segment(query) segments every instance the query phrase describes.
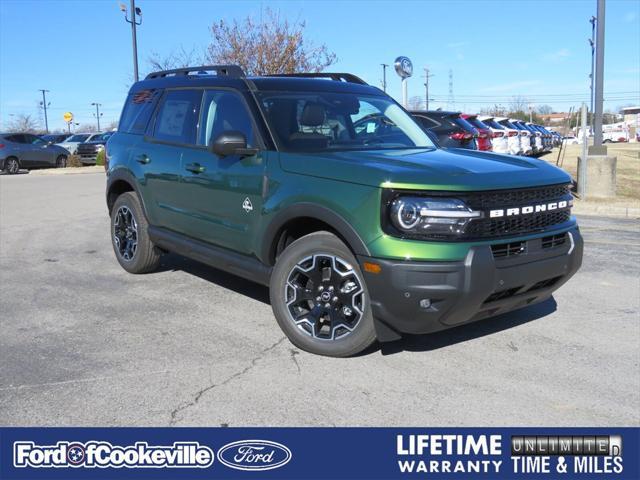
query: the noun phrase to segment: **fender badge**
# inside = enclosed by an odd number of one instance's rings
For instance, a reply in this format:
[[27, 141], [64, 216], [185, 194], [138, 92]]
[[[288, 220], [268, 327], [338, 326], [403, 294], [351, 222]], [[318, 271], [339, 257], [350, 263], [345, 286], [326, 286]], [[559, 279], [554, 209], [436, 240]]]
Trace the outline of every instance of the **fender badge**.
[[245, 211], [246, 212], [248, 213], [253, 210], [253, 207], [251, 202], [249, 198], [247, 196], [243, 202], [242, 207]]

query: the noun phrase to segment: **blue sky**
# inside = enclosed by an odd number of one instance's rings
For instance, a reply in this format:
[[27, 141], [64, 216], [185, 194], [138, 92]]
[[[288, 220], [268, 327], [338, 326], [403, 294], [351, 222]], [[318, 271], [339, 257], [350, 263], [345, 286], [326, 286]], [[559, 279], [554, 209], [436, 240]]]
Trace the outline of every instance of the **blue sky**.
[[[589, 99], [590, 52], [587, 39], [591, 34], [588, 18], [596, 13], [596, 0], [482, 1], [465, 0], [443, 1], [223, 1], [137, 0], [143, 11], [143, 23], [138, 32], [141, 71], [148, 71], [147, 58], [151, 52], [168, 53], [180, 47], [202, 49], [210, 42], [209, 26], [216, 20], [259, 16], [262, 8], [270, 7], [291, 19], [306, 20], [308, 39], [315, 44], [324, 43], [339, 56], [332, 70], [351, 72], [380, 87], [382, 62], [391, 64], [398, 54], [412, 58], [415, 74], [409, 81], [409, 96], [424, 95], [423, 66], [430, 67], [432, 108], [446, 105], [449, 68], [453, 71], [455, 108], [470, 112], [495, 103], [507, 106], [512, 96], [523, 95], [536, 105], [549, 104], [559, 111]], [[81, 124], [94, 123], [92, 102], [101, 102], [104, 124], [118, 118], [132, 75], [131, 35], [115, 0], [86, 1], [46, 0], [0, 0], [0, 131], [14, 114], [29, 113], [40, 119], [38, 89], [48, 88], [50, 129], [64, 127], [62, 113], [70, 110]], [[606, 16], [605, 109], [640, 103], [640, 0], [608, 0]], [[388, 93], [399, 99], [401, 82], [394, 72], [388, 70]]]

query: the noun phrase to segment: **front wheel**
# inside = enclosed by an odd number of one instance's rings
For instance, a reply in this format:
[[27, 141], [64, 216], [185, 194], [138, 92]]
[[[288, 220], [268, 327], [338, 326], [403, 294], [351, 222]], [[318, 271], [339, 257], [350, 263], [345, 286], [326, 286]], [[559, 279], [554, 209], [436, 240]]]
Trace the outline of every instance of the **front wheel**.
[[355, 355], [373, 344], [376, 338], [367, 289], [356, 259], [346, 245], [334, 235], [328, 232], [316, 232], [298, 239], [286, 248], [278, 259], [270, 280], [270, 298], [275, 317], [280, 327], [294, 345], [311, 353], [335, 357], [345, 357]]
[[17, 158], [13, 157], [11, 157], [5, 160], [5, 169], [6, 173], [11, 174], [16, 174], [19, 172], [20, 168], [20, 164]]
[[56, 168], [66, 168], [67, 164], [67, 158], [65, 155], [61, 155], [57, 157], [56, 162]]

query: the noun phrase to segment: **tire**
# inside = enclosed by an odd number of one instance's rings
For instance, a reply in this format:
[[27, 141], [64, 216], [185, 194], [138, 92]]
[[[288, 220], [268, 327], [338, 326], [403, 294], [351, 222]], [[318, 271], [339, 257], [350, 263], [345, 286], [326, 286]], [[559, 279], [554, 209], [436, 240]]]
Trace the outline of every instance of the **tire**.
[[316, 354], [334, 357], [347, 357], [362, 352], [375, 342], [376, 337], [367, 288], [356, 259], [346, 245], [332, 233], [322, 231], [307, 235], [290, 244], [278, 258], [270, 279], [270, 298], [273, 311], [279, 325], [291, 342], [300, 349]]
[[148, 223], [137, 196], [134, 192], [125, 192], [116, 199], [111, 214], [111, 236], [112, 244], [116, 258], [120, 264], [127, 272], [137, 274], [146, 273], [156, 270], [159, 265], [161, 255], [149, 238], [148, 231]]
[[67, 164], [67, 157], [64, 155], [59, 155], [56, 159], [56, 168], [66, 168]]
[[15, 157], [10, 157], [5, 160], [5, 172], [12, 175], [18, 173], [20, 169], [20, 164], [19, 160]]

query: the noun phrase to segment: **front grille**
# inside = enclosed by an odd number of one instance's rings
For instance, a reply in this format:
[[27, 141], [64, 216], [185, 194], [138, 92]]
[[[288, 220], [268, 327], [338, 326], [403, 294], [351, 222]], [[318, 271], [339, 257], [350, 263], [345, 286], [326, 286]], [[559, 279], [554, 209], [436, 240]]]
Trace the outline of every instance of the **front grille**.
[[549, 227], [569, 221], [571, 215], [569, 210], [547, 212], [503, 218], [483, 219], [472, 221], [467, 228], [466, 232], [466, 236], [476, 238], [512, 235], [530, 233], [538, 231], [543, 231]]
[[538, 282], [526, 291], [530, 292], [543, 289], [548, 288], [554, 285], [560, 280], [561, 276], [560, 276], [549, 279]]
[[492, 245], [491, 248], [494, 258], [508, 257], [515, 256], [522, 254], [526, 252], [526, 242], [522, 241], [520, 242], [513, 242], [504, 244]]
[[542, 248], [544, 249], [549, 248], [553, 248], [562, 245], [566, 243], [567, 236], [566, 232], [562, 234], [554, 235], [542, 238]]
[[462, 197], [469, 206], [475, 210], [481, 210], [493, 208], [501, 208], [531, 203], [541, 203], [547, 201], [555, 200], [570, 195], [569, 185], [563, 184], [544, 187], [508, 190], [502, 190], [482, 192], [475, 192], [463, 195]]
[[511, 288], [506, 290], [498, 291], [500, 292], [495, 292], [488, 297], [483, 303], [488, 303], [508, 298], [514, 296], [522, 286], [519, 287]]

